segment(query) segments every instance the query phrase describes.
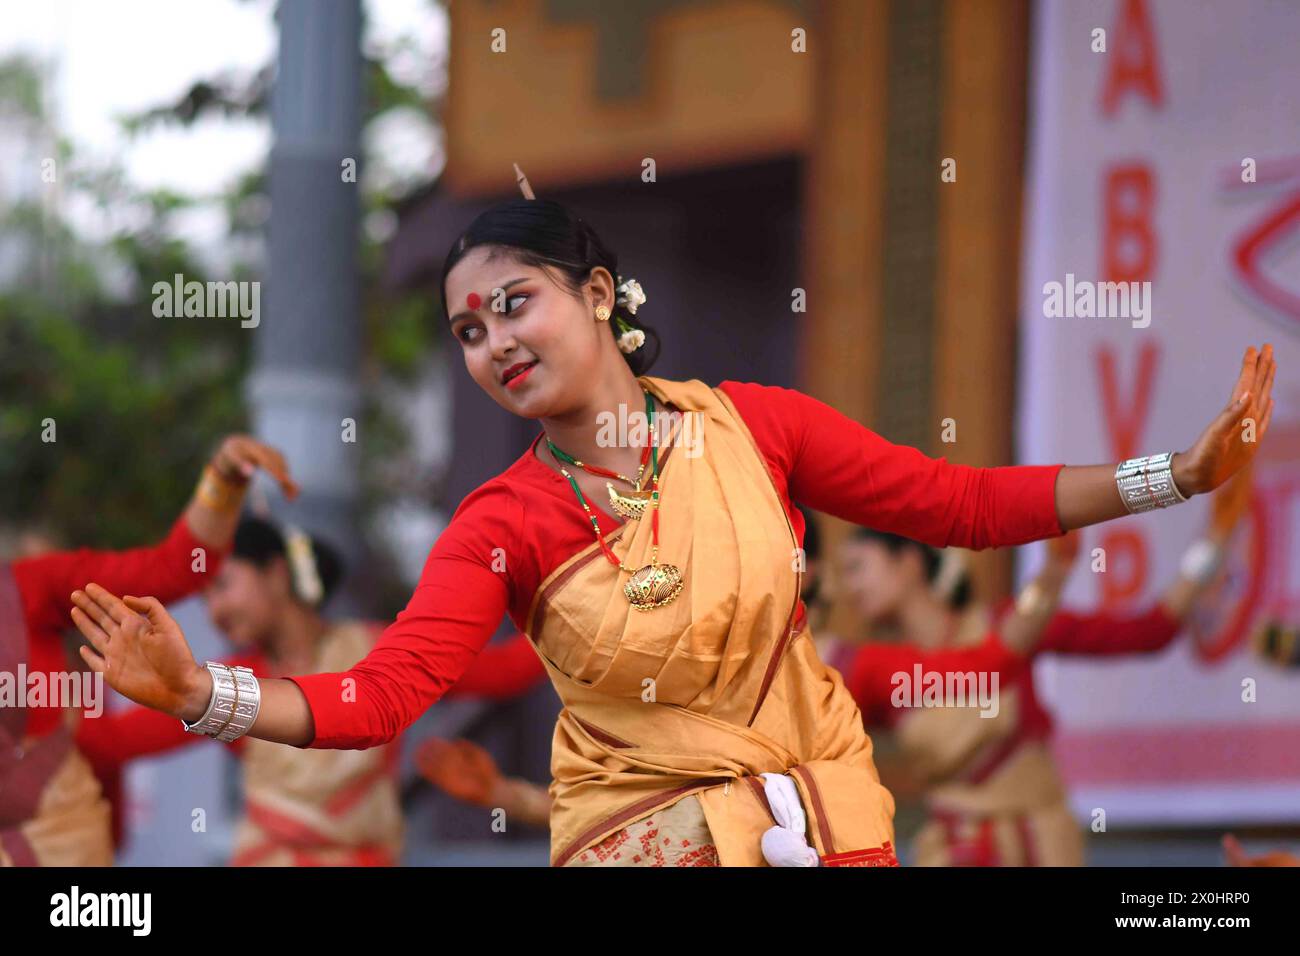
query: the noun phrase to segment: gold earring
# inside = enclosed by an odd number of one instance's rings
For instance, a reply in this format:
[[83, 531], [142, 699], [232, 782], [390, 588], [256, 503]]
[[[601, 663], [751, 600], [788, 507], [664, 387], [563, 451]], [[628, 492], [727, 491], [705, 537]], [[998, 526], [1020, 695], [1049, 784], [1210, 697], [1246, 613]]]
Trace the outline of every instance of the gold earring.
[[595, 311], [597, 321], [607, 321], [610, 317], [611, 312], [609, 308], [603, 305], [598, 307]]

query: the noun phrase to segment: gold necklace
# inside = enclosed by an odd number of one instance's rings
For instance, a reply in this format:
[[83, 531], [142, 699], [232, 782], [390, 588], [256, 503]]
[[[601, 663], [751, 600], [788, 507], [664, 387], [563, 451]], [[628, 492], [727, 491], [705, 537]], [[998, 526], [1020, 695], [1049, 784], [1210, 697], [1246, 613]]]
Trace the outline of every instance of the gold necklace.
[[[607, 557], [619, 570], [631, 572], [631, 577], [624, 586], [624, 595], [636, 610], [648, 610], [670, 604], [680, 594], [684, 585], [680, 569], [673, 564], [658, 564], [659, 466], [656, 444], [652, 441], [649, 447], [653, 464], [652, 478], [653, 488], [649, 492], [648, 501], [652, 508], [652, 558], [650, 564], [633, 571], [614, 555], [601, 533], [597, 519], [573, 476], [560, 462], [565, 461], [581, 466], [590, 473], [600, 474], [604, 469], [593, 471], [597, 466], [584, 466], [560, 450], [548, 437], [547, 443], [564, 477], [568, 480], [591, 523], [598, 543]], [[653, 435], [654, 421], [653, 398], [646, 390], [647, 411]], [[609, 471], [615, 477], [622, 477]]]

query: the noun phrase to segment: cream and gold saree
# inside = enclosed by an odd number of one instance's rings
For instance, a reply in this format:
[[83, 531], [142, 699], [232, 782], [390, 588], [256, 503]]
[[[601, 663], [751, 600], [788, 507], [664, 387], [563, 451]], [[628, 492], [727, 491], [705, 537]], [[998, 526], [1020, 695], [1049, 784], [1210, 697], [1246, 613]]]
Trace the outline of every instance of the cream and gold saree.
[[[880, 785], [860, 715], [837, 672], [821, 664], [798, 606], [802, 565], [787, 512], [752, 435], [725, 393], [697, 380], [678, 382], [646, 376], [639, 381], [662, 400], [694, 418], [697, 445], [679, 445], [666, 456], [661, 476], [660, 560], [680, 567], [685, 587], [674, 603], [643, 612], [632, 608], [622, 592], [628, 576], [609, 563], [595, 542], [549, 573], [534, 596], [526, 626], [564, 704], [555, 730], [552, 760], [552, 864], [563, 865], [620, 830], [690, 798], [697, 799], [721, 865], [763, 865], [760, 837], [773, 823], [759, 774], [788, 773], [797, 786], [808, 820], [808, 838], [826, 865], [897, 865], [892, 846], [893, 797]], [[651, 562], [651, 522], [644, 517], [604, 535], [615, 555], [633, 569]]]

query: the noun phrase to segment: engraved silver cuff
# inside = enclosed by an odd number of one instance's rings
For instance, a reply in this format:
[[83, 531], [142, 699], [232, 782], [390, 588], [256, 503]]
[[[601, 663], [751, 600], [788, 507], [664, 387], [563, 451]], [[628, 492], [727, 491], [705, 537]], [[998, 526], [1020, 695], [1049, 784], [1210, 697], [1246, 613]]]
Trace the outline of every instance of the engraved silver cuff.
[[1140, 513], [1181, 503], [1187, 500], [1177, 488], [1172, 475], [1172, 451], [1161, 454], [1130, 459], [1122, 462], [1116, 467], [1115, 478], [1120, 495], [1129, 513]]
[[233, 667], [217, 662], [209, 661], [204, 663], [213, 679], [213, 692], [207, 710], [199, 720], [193, 723], [182, 721], [185, 731], [213, 737], [223, 742], [230, 742], [247, 733], [255, 721], [260, 709], [260, 686], [251, 669], [244, 667]]

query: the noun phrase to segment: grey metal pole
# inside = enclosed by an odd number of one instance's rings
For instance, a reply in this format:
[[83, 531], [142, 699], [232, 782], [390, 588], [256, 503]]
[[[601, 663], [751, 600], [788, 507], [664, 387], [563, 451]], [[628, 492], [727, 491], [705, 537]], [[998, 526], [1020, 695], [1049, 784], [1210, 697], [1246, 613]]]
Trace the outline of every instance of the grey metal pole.
[[277, 502], [276, 514], [326, 538], [342, 551], [354, 571], [362, 556], [357, 513], [359, 486], [359, 433], [354, 443], [346, 441], [345, 420], [360, 421], [359, 376], [361, 329], [358, 250], [359, 184], [343, 175], [345, 160], [359, 166], [362, 89], [361, 12], [359, 0], [281, 0], [278, 8], [279, 54], [271, 101], [273, 141], [270, 159], [269, 265], [264, 314], [255, 332], [255, 368], [246, 386], [258, 436], [283, 450], [304, 493], [290, 506]]

